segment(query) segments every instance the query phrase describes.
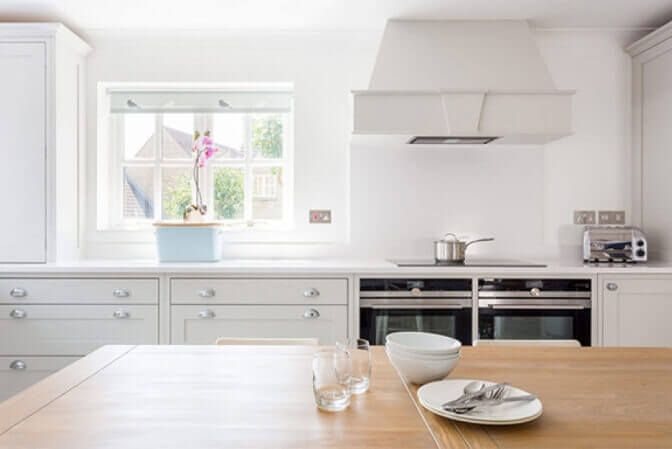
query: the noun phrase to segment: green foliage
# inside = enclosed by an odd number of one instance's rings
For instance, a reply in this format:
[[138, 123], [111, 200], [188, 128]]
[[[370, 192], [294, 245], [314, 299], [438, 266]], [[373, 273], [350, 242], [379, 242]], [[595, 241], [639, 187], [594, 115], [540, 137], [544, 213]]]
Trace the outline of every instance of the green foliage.
[[252, 146], [260, 152], [264, 158], [275, 159], [282, 158], [282, 150], [283, 124], [281, 118], [273, 115], [269, 117], [255, 117], [252, 127]]
[[188, 173], [184, 173], [184, 174], [172, 177], [171, 182], [165, 188], [163, 196], [163, 218], [182, 218], [185, 209], [192, 203], [191, 178]]
[[244, 197], [244, 175], [241, 169], [223, 168], [214, 170], [215, 217], [218, 219], [239, 219], [243, 218]]

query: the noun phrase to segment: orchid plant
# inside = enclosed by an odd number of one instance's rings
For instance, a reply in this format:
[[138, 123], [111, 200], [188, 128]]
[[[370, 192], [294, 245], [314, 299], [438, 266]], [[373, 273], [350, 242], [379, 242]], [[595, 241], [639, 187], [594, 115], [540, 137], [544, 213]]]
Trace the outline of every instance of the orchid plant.
[[202, 136], [197, 130], [194, 136], [194, 140], [192, 148], [194, 155], [194, 164], [192, 174], [196, 194], [195, 196], [196, 204], [189, 205], [184, 212], [184, 220], [193, 220], [194, 216], [200, 216], [201, 219], [207, 212], [207, 206], [203, 204], [203, 199], [200, 187], [200, 169], [204, 167], [207, 161], [219, 150], [214, 146], [214, 142], [210, 136], [210, 131], [205, 131]]

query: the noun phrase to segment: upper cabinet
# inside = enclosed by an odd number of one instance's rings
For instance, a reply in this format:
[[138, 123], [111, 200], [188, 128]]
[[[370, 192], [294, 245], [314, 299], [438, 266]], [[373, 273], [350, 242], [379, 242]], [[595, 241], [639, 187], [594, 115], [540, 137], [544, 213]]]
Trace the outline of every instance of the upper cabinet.
[[83, 179], [80, 144], [83, 140], [83, 78], [84, 58], [90, 50], [89, 46], [61, 24], [45, 23], [33, 24], [14, 23], [0, 25], [0, 139], [0, 202], [4, 211], [0, 226], [0, 263], [41, 263], [51, 260], [74, 258], [79, 254], [80, 210], [79, 187]]
[[672, 191], [672, 127], [669, 122], [672, 115], [672, 22], [633, 44], [628, 49], [633, 59], [633, 222], [641, 226], [646, 233], [652, 248], [651, 255], [654, 259], [672, 260], [672, 209], [669, 198]]

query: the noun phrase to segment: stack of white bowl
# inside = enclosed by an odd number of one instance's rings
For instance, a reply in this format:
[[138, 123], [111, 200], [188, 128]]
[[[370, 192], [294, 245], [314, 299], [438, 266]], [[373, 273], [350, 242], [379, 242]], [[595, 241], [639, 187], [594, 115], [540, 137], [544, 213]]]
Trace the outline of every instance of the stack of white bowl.
[[386, 338], [386, 351], [391, 361], [404, 378], [408, 381], [415, 384], [423, 384], [428, 382], [445, 378], [456, 366], [461, 356], [461, 341], [438, 334], [419, 332], [398, 332], [389, 334]]

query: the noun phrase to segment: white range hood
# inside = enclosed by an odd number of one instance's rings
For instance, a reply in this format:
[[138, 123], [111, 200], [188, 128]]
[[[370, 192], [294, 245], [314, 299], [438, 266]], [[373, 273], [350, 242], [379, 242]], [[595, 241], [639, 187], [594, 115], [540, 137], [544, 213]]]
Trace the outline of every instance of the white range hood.
[[368, 89], [354, 91], [354, 114], [353, 143], [379, 141], [387, 143], [480, 145], [487, 144], [543, 144], [571, 134], [571, 109], [574, 90], [557, 90], [526, 22], [518, 20], [458, 21], [392, 20], [387, 23]]

